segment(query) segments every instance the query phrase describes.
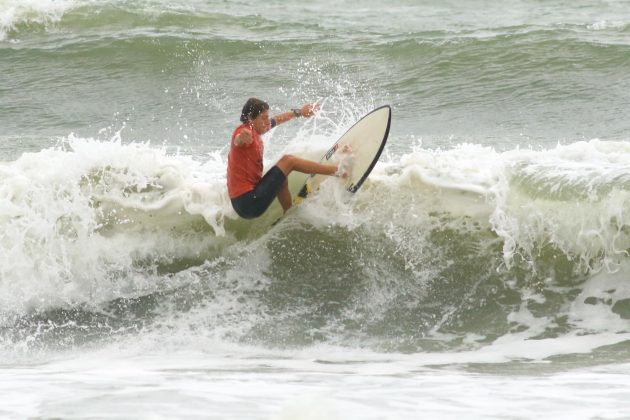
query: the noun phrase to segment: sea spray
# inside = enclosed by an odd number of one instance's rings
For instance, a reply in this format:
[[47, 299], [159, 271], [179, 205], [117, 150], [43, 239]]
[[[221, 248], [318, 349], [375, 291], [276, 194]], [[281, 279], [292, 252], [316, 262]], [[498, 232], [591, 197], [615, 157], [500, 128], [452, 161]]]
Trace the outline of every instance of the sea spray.
[[[161, 284], [153, 279], [151, 267], [174, 259], [197, 256], [214, 248], [225, 239], [217, 239], [214, 228], [222, 235], [221, 221], [226, 212], [233, 218], [223, 187], [224, 179], [213, 179], [212, 172], [202, 172], [203, 165], [185, 157], [168, 156], [164, 150], [145, 144], [122, 144], [119, 138], [104, 142], [70, 137], [58, 147], [24, 155], [16, 161], [2, 165], [2, 267], [2, 301], [4, 310], [19, 310], [91, 302], [104, 302], [113, 298], [155, 290]], [[209, 201], [204, 205], [198, 204], [205, 199]]]
[[[312, 248], [314, 238], [326, 238], [313, 263], [331, 266], [327, 249], [347, 263], [365, 264], [366, 256], [378, 251], [353, 281], [376, 297], [389, 288], [380, 305], [396, 307], [403, 291], [416, 298], [407, 304], [422, 305], [423, 297], [436, 301], [430, 293], [442, 293], [444, 285], [467, 278], [474, 290], [503, 288], [508, 295], [526, 294], [532, 284], [571, 284], [595, 271], [613, 272], [627, 263], [628, 185], [624, 169], [623, 144], [592, 142], [536, 151], [518, 149], [501, 153], [468, 143], [447, 151], [418, 148], [396, 160], [378, 164], [362, 191], [353, 197], [336, 194], [331, 183], [292, 212], [280, 226], [247, 232], [233, 213], [225, 194], [224, 155], [214, 155], [206, 163], [142, 143], [123, 144], [118, 137], [106, 142], [71, 137], [57, 147], [22, 156], [18, 161], [3, 165], [3, 297], [5, 311], [22, 311], [88, 303], [105, 304], [112, 299], [136, 297], [182, 284], [171, 277], [256, 241], [274, 255], [277, 250]], [[309, 275], [298, 262], [310, 258], [301, 252], [292, 259], [271, 257], [276, 285], [285, 272], [309, 281]], [[434, 314], [444, 327], [445, 302], [437, 301]], [[593, 147], [602, 151], [596, 160], [587, 160]], [[425, 333], [436, 332], [436, 324], [427, 323]], [[338, 233], [346, 238], [342, 241], [333, 239]], [[321, 285], [321, 280], [311, 279], [313, 285]], [[351, 305], [358, 295], [341, 306]], [[582, 171], [584, 164], [593, 170]], [[354, 313], [346, 306], [344, 313]]]

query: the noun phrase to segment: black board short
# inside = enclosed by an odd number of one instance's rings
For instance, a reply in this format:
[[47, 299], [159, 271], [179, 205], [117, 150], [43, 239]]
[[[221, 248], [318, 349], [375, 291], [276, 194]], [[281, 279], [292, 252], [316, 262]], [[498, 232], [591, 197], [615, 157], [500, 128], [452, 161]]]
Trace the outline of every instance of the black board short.
[[252, 219], [261, 216], [271, 204], [276, 197], [286, 178], [284, 174], [277, 166], [273, 166], [262, 178], [254, 189], [231, 200], [232, 205], [237, 214], [241, 217], [247, 219]]

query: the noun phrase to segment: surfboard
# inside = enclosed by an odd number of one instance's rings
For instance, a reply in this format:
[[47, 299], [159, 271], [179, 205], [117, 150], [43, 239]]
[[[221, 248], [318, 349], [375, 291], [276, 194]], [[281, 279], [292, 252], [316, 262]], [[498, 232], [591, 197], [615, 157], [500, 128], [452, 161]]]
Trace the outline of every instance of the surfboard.
[[[342, 152], [345, 145], [349, 146], [354, 158], [354, 163], [347, 178], [335, 178], [332, 182], [343, 182], [346, 190], [355, 193], [365, 181], [376, 164], [385, 146], [388, 137], [391, 121], [391, 108], [387, 104], [371, 111], [359, 120], [351, 127], [331, 146], [320, 160], [321, 163], [334, 162], [337, 158], [336, 154]], [[277, 198], [260, 218], [248, 220], [239, 218], [234, 220], [226, 219], [225, 224], [226, 229], [238, 238], [257, 236], [267, 230], [269, 226], [278, 223], [282, 218], [282, 209]], [[320, 184], [330, 176], [320, 175], [309, 175], [293, 171], [288, 178], [289, 189], [296, 205], [318, 190]]]
[[[319, 163], [329, 163], [335, 161], [338, 153], [342, 153], [345, 146], [349, 147], [354, 159], [354, 163], [345, 181], [345, 189], [353, 193], [358, 190], [367, 178], [379, 159], [387, 140], [391, 123], [391, 109], [388, 104], [375, 109], [363, 117], [342, 135], [325, 154]], [[323, 175], [314, 174], [309, 176], [294, 199], [294, 204], [298, 204], [318, 189], [321, 182], [329, 177]]]

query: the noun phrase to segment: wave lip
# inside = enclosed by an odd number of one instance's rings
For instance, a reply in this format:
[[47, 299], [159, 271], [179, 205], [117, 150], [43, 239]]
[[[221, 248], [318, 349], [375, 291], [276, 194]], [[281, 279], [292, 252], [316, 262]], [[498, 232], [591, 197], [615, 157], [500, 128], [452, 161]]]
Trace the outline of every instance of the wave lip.
[[59, 22], [67, 11], [72, 9], [78, 4], [76, 0], [5, 0], [0, 7], [0, 41], [5, 41], [10, 33], [24, 27], [35, 26], [44, 26]]

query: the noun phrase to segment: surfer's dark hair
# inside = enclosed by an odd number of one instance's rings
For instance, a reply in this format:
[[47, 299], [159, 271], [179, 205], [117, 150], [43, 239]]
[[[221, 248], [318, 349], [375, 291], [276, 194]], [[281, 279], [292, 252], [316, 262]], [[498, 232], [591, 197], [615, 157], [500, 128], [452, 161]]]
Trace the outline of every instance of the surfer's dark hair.
[[241, 113], [240, 120], [242, 123], [247, 122], [248, 118], [252, 119], [252, 120], [259, 116], [263, 112], [269, 109], [269, 105], [265, 102], [257, 98], [252, 97], [248, 99], [243, 108]]

